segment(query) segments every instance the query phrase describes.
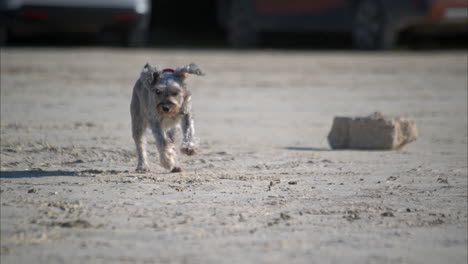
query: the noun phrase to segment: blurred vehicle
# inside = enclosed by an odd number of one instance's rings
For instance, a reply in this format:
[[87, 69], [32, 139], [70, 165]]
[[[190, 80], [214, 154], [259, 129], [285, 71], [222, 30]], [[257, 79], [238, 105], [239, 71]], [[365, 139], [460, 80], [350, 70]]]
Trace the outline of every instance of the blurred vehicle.
[[257, 44], [259, 32], [291, 32], [318, 31], [351, 33], [354, 46], [359, 49], [381, 49], [392, 48], [398, 39], [399, 33], [409, 30], [438, 33], [462, 32], [466, 34], [468, 30], [468, 0], [217, 0], [217, 8], [218, 22], [226, 30], [228, 42], [232, 47], [252, 47]]
[[51, 34], [107, 34], [111, 32], [113, 35], [118, 36], [122, 44], [129, 46], [142, 46], [146, 42], [151, 10], [149, 0], [2, 0], [0, 3], [0, 14], [1, 18], [0, 33], [0, 43], [4, 44], [8, 41], [9, 37], [27, 37]]

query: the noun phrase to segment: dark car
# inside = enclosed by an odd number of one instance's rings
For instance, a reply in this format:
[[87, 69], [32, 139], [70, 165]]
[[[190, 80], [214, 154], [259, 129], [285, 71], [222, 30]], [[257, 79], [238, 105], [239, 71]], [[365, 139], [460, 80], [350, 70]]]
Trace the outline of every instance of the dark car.
[[101, 0], [97, 1], [93, 0], [1, 0], [0, 5], [1, 24], [0, 27], [0, 41], [3, 45], [8, 41], [9, 37], [28, 37], [49, 34], [93, 34], [95, 35], [112, 32], [116, 36], [120, 37], [121, 43], [130, 46], [140, 46], [144, 44], [146, 40], [149, 23], [151, 9], [149, 0]]
[[468, 0], [312, 0], [218, 0], [218, 21], [227, 33], [228, 43], [234, 47], [251, 47], [256, 45], [258, 40], [258, 33], [265, 32], [290, 32], [319, 31], [351, 33], [354, 46], [360, 49], [381, 49], [393, 47], [397, 40], [399, 33], [405, 30], [413, 30], [455, 32], [468, 32]]

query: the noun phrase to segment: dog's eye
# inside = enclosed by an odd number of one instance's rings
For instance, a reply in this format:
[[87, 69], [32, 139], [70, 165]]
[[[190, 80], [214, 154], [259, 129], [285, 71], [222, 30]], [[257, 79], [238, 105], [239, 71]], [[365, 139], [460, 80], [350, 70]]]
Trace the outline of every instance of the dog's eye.
[[176, 96], [180, 93], [178, 92], [172, 92], [171, 94], [172, 96]]
[[155, 89], [152, 91], [158, 95], [162, 94], [161, 93], [161, 90], [157, 89]]

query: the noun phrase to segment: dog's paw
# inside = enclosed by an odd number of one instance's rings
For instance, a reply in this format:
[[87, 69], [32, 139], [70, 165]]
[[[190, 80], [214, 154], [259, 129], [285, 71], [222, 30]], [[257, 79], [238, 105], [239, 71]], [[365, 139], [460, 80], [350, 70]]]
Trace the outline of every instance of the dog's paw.
[[195, 149], [191, 147], [183, 147], [179, 150], [181, 150], [181, 154], [182, 153], [189, 156], [195, 155], [196, 153]]
[[174, 167], [171, 171], [171, 173], [179, 173], [183, 171], [180, 167]]
[[138, 165], [136, 169], [136, 172], [141, 173], [145, 173], [150, 171], [149, 167], [147, 166], [149, 165]]

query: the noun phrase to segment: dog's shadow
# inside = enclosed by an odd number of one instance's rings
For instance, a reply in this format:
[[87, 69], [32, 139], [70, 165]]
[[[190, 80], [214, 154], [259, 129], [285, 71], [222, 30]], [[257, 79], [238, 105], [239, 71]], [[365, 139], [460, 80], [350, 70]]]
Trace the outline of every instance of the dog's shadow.
[[47, 177], [68, 176], [75, 176], [77, 175], [75, 171], [56, 170], [54, 171], [32, 170], [20, 170], [16, 171], [0, 171], [0, 178], [30, 178]]

